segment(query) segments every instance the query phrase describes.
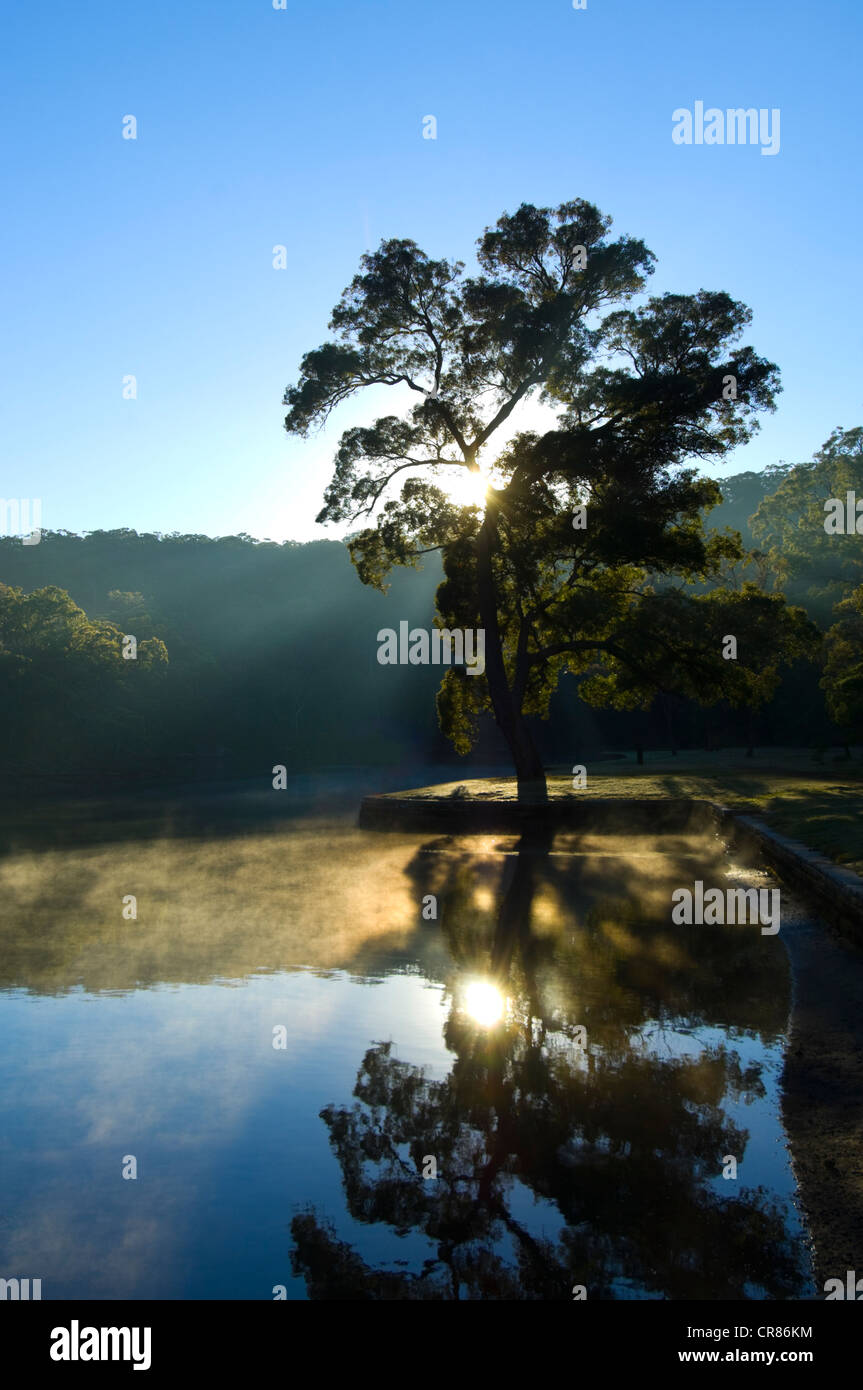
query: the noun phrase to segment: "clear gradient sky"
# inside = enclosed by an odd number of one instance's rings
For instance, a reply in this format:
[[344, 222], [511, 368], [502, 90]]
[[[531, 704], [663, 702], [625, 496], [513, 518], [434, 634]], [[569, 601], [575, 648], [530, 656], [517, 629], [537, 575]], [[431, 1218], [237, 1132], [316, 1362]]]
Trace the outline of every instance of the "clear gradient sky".
[[[784, 392], [756, 438], [716, 475], [808, 458], [834, 427], [863, 423], [859, 249], [861, 225], [859, 79], [863, 9], [857, 0], [596, 0], [577, 12], [568, 0], [285, 0], [154, 0], [46, 5], [19, 0], [6, 6], [0, 47], [3, 187], [2, 497], [42, 498], [42, 526], [80, 531], [116, 527], [305, 540], [341, 532], [314, 524], [340, 430], [392, 407], [380, 394], [345, 405], [324, 434], [305, 441], [284, 434], [281, 398], [305, 351], [326, 339], [329, 313], [365, 251], [389, 236], [414, 238], [429, 254], [468, 261], [481, 230], [525, 200], [545, 206], [583, 196], [614, 217], [614, 233], [641, 236], [659, 259], [649, 292], [724, 289], [754, 309], [747, 341], [781, 366]], [[781, 148], [772, 158], [755, 146], [677, 146], [671, 140], [672, 112], [701, 100], [708, 106], [781, 109]], [[272, 269], [275, 244], [288, 247], [288, 269]], [[137, 377], [138, 400], [121, 399], [125, 375]], [[137, 117], [138, 139], [121, 138], [126, 114]], [[437, 118], [437, 140], [422, 139], [422, 118]]]

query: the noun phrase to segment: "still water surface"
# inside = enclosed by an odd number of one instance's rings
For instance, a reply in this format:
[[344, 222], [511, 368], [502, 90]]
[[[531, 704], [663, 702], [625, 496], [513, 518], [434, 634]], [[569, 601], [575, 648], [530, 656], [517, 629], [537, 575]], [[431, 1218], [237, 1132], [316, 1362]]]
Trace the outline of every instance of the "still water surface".
[[[528, 843], [513, 836], [382, 834], [355, 829], [352, 810], [265, 820], [250, 803], [238, 819], [171, 813], [67, 821], [34, 844], [7, 838], [0, 866], [0, 1108], [0, 1276], [43, 1279], [43, 1298], [272, 1299], [279, 1285], [287, 1298], [570, 1298], [577, 1284], [592, 1298], [812, 1298], [808, 1249], [779, 1115], [778, 1086], [791, 986], [782, 936], [762, 936], [757, 926], [672, 926], [671, 891], [700, 879], [720, 887], [768, 882], [733, 865], [716, 838], [567, 834]], [[137, 919], [123, 919], [123, 898], [137, 897]], [[437, 920], [422, 917], [429, 894], [437, 900]], [[132, 1155], [138, 1178], [122, 1177]]]

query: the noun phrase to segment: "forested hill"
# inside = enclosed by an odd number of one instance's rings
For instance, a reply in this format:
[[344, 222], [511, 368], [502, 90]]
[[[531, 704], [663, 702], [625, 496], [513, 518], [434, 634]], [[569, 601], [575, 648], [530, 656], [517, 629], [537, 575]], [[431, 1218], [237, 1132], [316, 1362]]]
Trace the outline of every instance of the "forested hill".
[[[426, 556], [423, 570], [395, 570], [386, 596], [360, 584], [343, 542], [256, 542], [252, 538], [143, 534], [127, 529], [90, 533], [44, 532], [40, 544], [24, 546], [19, 538], [0, 539], [0, 749], [6, 766], [35, 770], [164, 766], [198, 775], [207, 767], [240, 774], [265, 770], [280, 762], [294, 768], [378, 762], [397, 763], [450, 760], [455, 756], [437, 728], [435, 696], [441, 672], [435, 667], [378, 665], [376, 632], [404, 621], [429, 629], [441, 570], [436, 555]], [[668, 708], [622, 714], [587, 710], [576, 698], [572, 678], [564, 678], [541, 738], [546, 757], [564, 760], [594, 754], [603, 746], [668, 743]], [[724, 503], [710, 514], [709, 524], [738, 528], [752, 546], [747, 520], [784, 469], [723, 480]], [[682, 703], [676, 713], [676, 734], [684, 745], [704, 738], [704, 713]], [[497, 760], [506, 753], [490, 721], [473, 760]], [[123, 634], [134, 634], [141, 650], [137, 661], [116, 661]], [[787, 737], [780, 702], [765, 714], [772, 735]], [[812, 673], [813, 720], [821, 702]], [[742, 738], [733, 720], [725, 737]]]
[[[51, 585], [67, 592], [91, 622], [104, 620], [138, 639], [161, 638], [168, 658], [157, 673], [128, 660], [119, 685], [95, 665], [94, 644], [69, 643], [70, 616], [34, 607], [25, 621], [6, 593], [2, 694], [7, 758], [17, 764], [51, 761], [60, 767], [115, 760], [122, 749], [131, 761], [155, 757], [198, 758], [226, 749], [233, 767], [351, 763], [439, 755], [443, 744], [437, 728], [434, 695], [441, 674], [428, 668], [378, 666], [376, 632], [403, 619], [428, 628], [441, 571], [434, 555], [422, 571], [398, 571], [386, 596], [360, 584], [343, 543], [257, 543], [246, 537], [156, 536], [125, 530], [86, 535], [44, 532], [39, 545], [24, 546], [18, 538], [0, 540], [0, 583], [33, 594]], [[109, 750], [101, 734], [106, 722], [123, 731]], [[36, 627], [52, 631], [52, 638], [35, 640]], [[64, 666], [56, 664], [65, 639]], [[32, 635], [30, 650], [20, 634]]]
[[718, 479], [723, 499], [719, 505], [706, 514], [707, 524], [718, 529], [729, 527], [740, 532], [744, 545], [748, 548], [757, 548], [758, 543], [749, 526], [749, 522], [764, 497], [774, 492], [793, 465], [781, 464], [770, 466], [759, 472], [746, 472]]
[[[353, 615], [387, 613], [393, 604], [359, 585], [342, 542], [322, 540], [306, 543], [257, 541], [246, 535], [217, 538], [194, 535], [140, 533], [126, 528], [79, 535], [64, 531], [44, 532], [40, 545], [23, 546], [16, 538], [0, 538], [0, 582], [31, 592], [48, 584], [65, 589], [90, 616], [121, 618], [127, 610], [123, 602], [109, 597], [112, 592], [143, 595], [148, 612], [163, 625], [176, 623], [186, 639], [221, 630], [227, 620], [249, 622], [251, 603], [261, 600], [264, 611], [284, 612], [285, 606], [312, 603], [325, 612], [328, 593], [347, 603]], [[724, 501], [707, 515], [708, 525], [738, 529], [747, 547], [755, 544], [747, 522], [766, 493], [773, 491], [788, 469], [780, 465], [759, 473], [745, 472], [720, 480]], [[391, 592], [399, 597], [407, 576], [407, 591], [423, 599], [435, 589], [441, 573], [433, 557], [429, 557], [422, 576], [396, 572]]]

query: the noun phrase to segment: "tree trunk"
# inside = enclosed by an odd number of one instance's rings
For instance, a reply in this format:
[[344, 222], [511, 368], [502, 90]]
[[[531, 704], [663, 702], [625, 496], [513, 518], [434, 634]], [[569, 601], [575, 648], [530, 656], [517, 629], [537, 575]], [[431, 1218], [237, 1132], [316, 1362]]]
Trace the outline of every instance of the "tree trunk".
[[516, 772], [519, 802], [547, 803], [548, 797], [546, 777], [542, 761], [520, 708], [509, 685], [504, 662], [498, 615], [498, 605], [492, 565], [492, 556], [496, 539], [496, 508], [490, 501], [477, 539], [478, 595], [481, 622], [485, 632], [485, 672], [495, 719], [508, 745]]
[[548, 800], [547, 781], [543, 764], [530, 731], [521, 714], [515, 710], [512, 717], [513, 739], [510, 738], [505, 725], [501, 725], [503, 731], [509, 745], [516, 771], [519, 801], [540, 803], [545, 804]]

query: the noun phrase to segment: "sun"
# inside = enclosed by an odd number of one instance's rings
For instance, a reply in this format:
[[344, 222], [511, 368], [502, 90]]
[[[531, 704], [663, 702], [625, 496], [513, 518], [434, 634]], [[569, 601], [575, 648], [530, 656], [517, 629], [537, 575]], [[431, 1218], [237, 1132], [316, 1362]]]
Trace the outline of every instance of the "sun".
[[490, 480], [485, 470], [471, 471], [465, 468], [447, 470], [447, 474], [442, 480], [442, 486], [451, 500], [461, 506], [476, 506], [483, 511], [487, 501], [487, 491]]

